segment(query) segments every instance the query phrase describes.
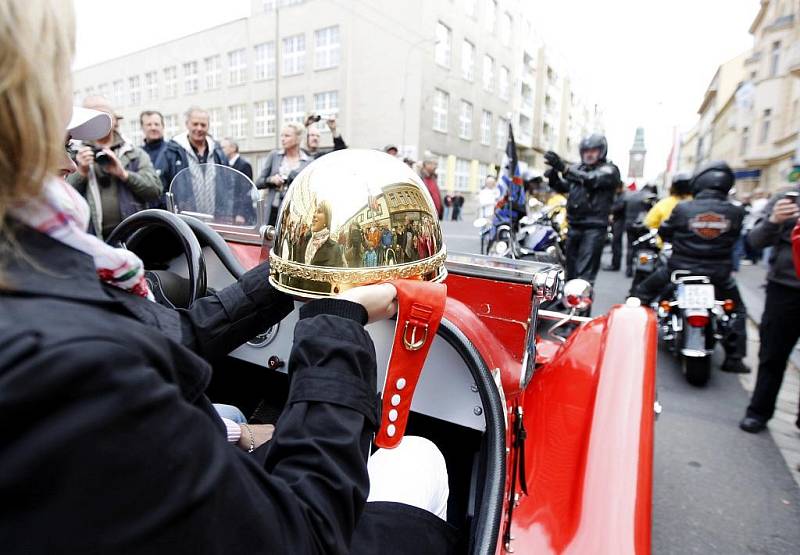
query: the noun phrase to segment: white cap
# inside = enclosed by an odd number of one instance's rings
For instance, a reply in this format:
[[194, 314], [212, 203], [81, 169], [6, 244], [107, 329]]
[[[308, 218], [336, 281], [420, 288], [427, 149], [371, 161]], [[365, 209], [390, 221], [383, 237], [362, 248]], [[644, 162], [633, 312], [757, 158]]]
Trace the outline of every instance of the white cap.
[[109, 114], [95, 110], [76, 106], [73, 106], [72, 116], [67, 128], [71, 138], [79, 140], [95, 140], [107, 136], [111, 130], [113, 122]]

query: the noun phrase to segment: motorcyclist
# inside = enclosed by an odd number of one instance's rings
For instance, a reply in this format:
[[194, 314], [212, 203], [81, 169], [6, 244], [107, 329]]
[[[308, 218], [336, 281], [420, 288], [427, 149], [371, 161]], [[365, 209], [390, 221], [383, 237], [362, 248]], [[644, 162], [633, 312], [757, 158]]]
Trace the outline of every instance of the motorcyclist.
[[652, 184], [644, 185], [641, 190], [627, 192], [623, 198], [624, 210], [625, 229], [627, 241], [627, 249], [625, 258], [626, 262], [626, 277], [633, 277], [633, 258], [634, 254], [633, 244], [645, 231], [644, 218], [655, 202], [657, 194], [656, 186]]
[[608, 147], [606, 137], [600, 134], [592, 134], [581, 141], [579, 148], [581, 163], [568, 166], [555, 152], [549, 151], [545, 154], [546, 163], [551, 167], [545, 174], [549, 181], [549, 186], [558, 193], [568, 194], [567, 209], [567, 220], [569, 224], [566, 248], [566, 279], [581, 278], [593, 283], [598, 272], [615, 191], [620, 181], [620, 174], [618, 168], [606, 159]]
[[677, 270], [687, 270], [693, 274], [708, 276], [715, 287], [716, 298], [734, 300], [736, 317], [733, 321], [730, 334], [722, 340], [727, 355], [721, 370], [736, 373], [747, 373], [750, 369], [741, 361], [746, 353], [746, 310], [735, 281], [732, 277], [732, 251], [741, 230], [744, 213], [743, 207], [728, 201], [728, 193], [734, 182], [734, 174], [726, 162], [716, 161], [702, 166], [691, 179], [690, 185], [694, 199], [676, 205], [667, 221], [659, 227], [659, 234], [664, 240], [672, 243], [673, 252], [666, 267], [658, 270], [640, 284], [635, 294], [644, 303], [650, 303], [661, 295], [668, 294], [671, 274]]
[[691, 174], [687, 172], [681, 172], [674, 174], [669, 192], [669, 196], [657, 202], [648, 212], [644, 220], [644, 224], [650, 229], [658, 229], [663, 222], [667, 221], [676, 205], [685, 200], [691, 198], [691, 191], [690, 186]]

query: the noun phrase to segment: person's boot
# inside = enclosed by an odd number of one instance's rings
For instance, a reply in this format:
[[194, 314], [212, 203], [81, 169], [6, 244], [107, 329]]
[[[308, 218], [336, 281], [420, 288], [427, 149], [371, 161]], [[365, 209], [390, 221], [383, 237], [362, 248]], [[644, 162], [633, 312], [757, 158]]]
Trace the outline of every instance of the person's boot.
[[766, 422], [754, 417], [750, 416], [746, 416], [739, 422], [739, 427], [744, 431], [755, 434], [760, 432], [766, 428]]
[[724, 372], [740, 374], [746, 374], [751, 372], [750, 367], [743, 363], [742, 359], [734, 358], [726, 358], [721, 367], [721, 370]]
[[626, 277], [629, 278], [633, 277], [633, 271], [632, 267], [627, 267], [625, 273]]

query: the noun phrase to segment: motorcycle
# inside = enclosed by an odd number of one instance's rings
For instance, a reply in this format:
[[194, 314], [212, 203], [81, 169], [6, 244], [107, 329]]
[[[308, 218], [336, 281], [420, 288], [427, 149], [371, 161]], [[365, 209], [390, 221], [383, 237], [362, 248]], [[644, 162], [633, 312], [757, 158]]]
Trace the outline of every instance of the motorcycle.
[[658, 244], [658, 235], [657, 230], [649, 230], [641, 235], [632, 243], [633, 275], [629, 295], [633, 295], [638, 285], [648, 277], [653, 274], [659, 264], [660, 253], [661, 251]]
[[707, 276], [691, 275], [687, 271], [677, 270], [671, 275], [671, 293], [657, 304], [656, 309], [662, 339], [672, 351], [680, 358], [682, 370], [688, 383], [697, 386], [704, 386], [711, 376], [711, 360], [716, 342], [724, 338], [730, 331], [733, 319], [738, 316], [734, 313], [735, 303], [730, 299], [717, 301], [714, 287]]
[[[567, 552], [586, 551], [631, 555], [650, 553], [653, 442], [654, 438], [656, 326], [652, 312], [630, 304], [613, 307], [608, 314], [592, 318], [576, 316], [592, 296], [585, 286], [564, 286], [558, 265], [448, 251], [445, 312], [409, 406], [408, 432], [432, 440], [444, 455], [450, 479], [447, 521], [458, 530], [461, 554], [488, 555], [499, 553]], [[146, 210], [128, 217], [109, 240], [140, 255], [158, 302], [174, 307], [189, 306], [211, 288], [220, 290], [268, 258], [272, 248], [291, 253], [294, 244], [273, 245], [274, 229], [265, 224], [268, 213], [252, 182], [231, 167], [207, 166], [178, 173], [167, 194], [168, 210]], [[206, 393], [212, 401], [236, 405], [255, 423], [275, 423], [285, 404], [289, 392], [287, 366], [301, 301], [295, 301], [295, 309], [285, 319], [232, 350], [224, 360], [217, 361]], [[383, 388], [397, 323], [384, 321], [366, 326], [376, 349], [379, 394]], [[568, 313], [546, 310], [545, 304], [563, 292]], [[566, 341], [549, 330], [572, 328]]]

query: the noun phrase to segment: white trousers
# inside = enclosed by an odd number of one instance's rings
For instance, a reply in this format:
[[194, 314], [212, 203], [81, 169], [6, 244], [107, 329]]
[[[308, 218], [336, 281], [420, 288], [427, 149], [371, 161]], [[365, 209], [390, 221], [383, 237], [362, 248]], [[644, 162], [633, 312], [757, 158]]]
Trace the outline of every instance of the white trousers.
[[447, 502], [449, 494], [448, 475], [444, 457], [435, 444], [425, 438], [417, 436], [405, 436], [400, 444], [395, 449], [379, 449], [368, 460], [368, 471], [370, 479], [370, 491], [367, 502], [382, 501], [402, 503], [426, 510], [445, 520], [447, 519]]

